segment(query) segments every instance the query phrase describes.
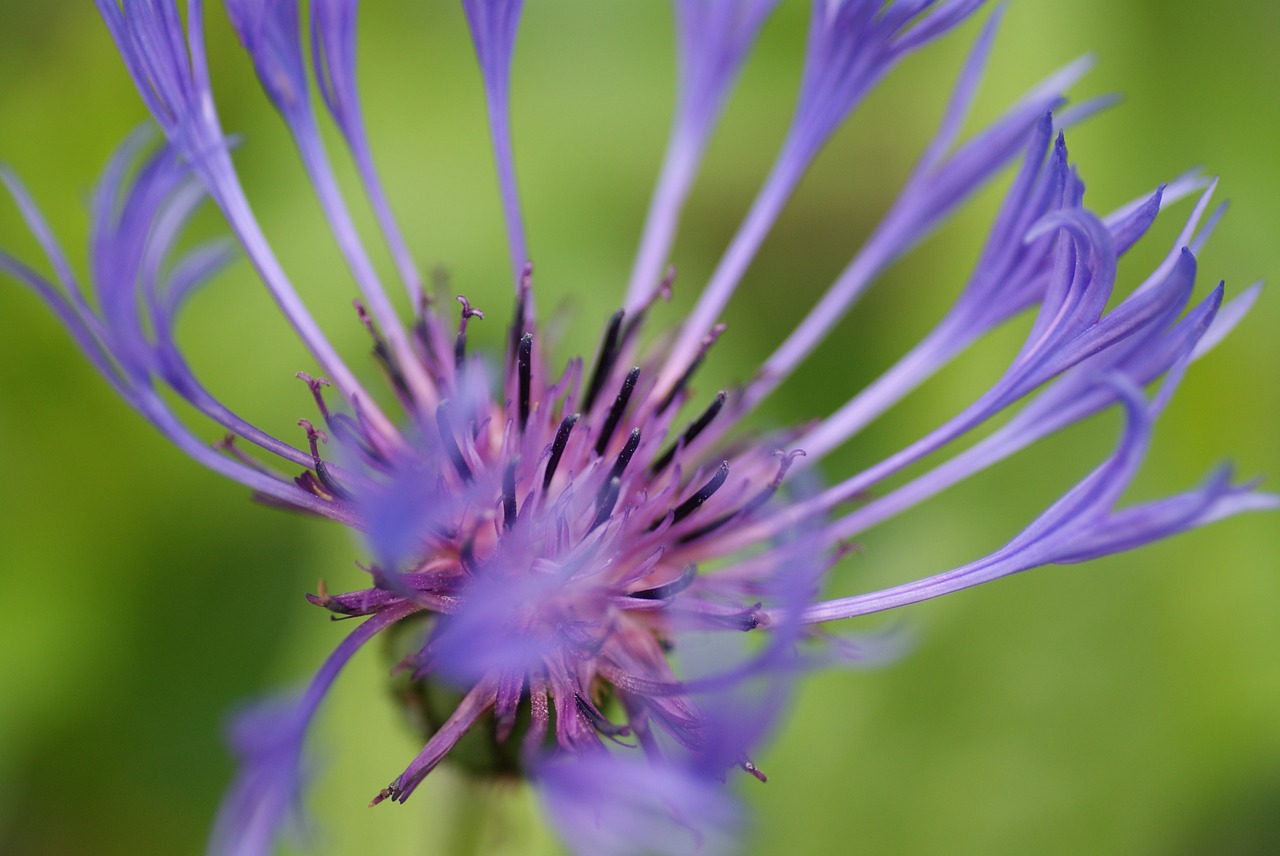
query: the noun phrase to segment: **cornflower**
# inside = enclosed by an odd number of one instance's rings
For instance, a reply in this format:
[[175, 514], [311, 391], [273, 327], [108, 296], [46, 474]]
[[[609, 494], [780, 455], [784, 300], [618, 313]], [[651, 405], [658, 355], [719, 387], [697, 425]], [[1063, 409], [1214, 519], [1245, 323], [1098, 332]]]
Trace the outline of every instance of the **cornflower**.
[[[369, 550], [368, 588], [336, 595], [322, 587], [308, 598], [337, 617], [360, 620], [299, 697], [248, 712], [232, 729], [244, 769], [227, 796], [210, 844], [213, 853], [267, 853], [298, 805], [304, 741], [313, 715], [344, 664], [375, 636], [395, 638], [401, 671], [428, 732], [422, 751], [371, 800], [404, 802], [464, 738], [488, 741], [491, 757], [480, 773], [529, 777], [569, 847], [584, 854], [729, 850], [744, 819], [722, 782], [733, 767], [764, 780], [751, 758], [776, 725], [795, 681], [814, 667], [875, 656], [878, 642], [832, 636], [826, 622], [889, 610], [1047, 564], [1074, 563], [1130, 549], [1239, 512], [1280, 507], [1280, 498], [1234, 482], [1225, 467], [1188, 492], [1125, 508], [1117, 505], [1140, 465], [1155, 423], [1189, 364], [1221, 340], [1251, 307], [1256, 285], [1225, 305], [1222, 285], [1193, 302], [1196, 260], [1222, 210], [1209, 210], [1214, 183], [1186, 175], [1105, 216], [1087, 209], [1062, 131], [1104, 106], [1104, 99], [1067, 107], [1064, 92], [1087, 68], [1080, 61], [1047, 78], [975, 136], [959, 138], [1000, 18], [991, 15], [960, 74], [940, 125], [896, 200], [821, 299], [743, 385], [706, 395], [692, 383], [724, 329], [719, 318], [814, 156], [897, 61], [973, 16], [982, 0], [815, 0], [793, 121], [766, 180], [688, 316], [657, 339], [645, 333], [651, 315], [676, 283], [668, 264], [680, 215], [732, 86], [776, 0], [675, 0], [680, 86], [675, 118], [629, 283], [592, 356], [554, 364], [540, 324], [512, 152], [508, 95], [520, 0], [462, 0], [483, 78], [515, 303], [501, 360], [468, 351], [468, 327], [485, 316], [463, 295], [454, 311], [426, 291], [371, 155], [356, 85], [356, 1], [312, 0], [306, 37], [298, 0], [226, 0], [226, 10], [268, 97], [285, 122], [360, 296], [355, 305], [389, 389], [372, 395], [331, 345], [273, 252], [241, 185], [214, 102], [204, 51], [202, 2], [189, 0], [185, 20], [172, 0], [95, 1], [164, 139], [134, 134], [111, 160], [93, 196], [92, 295], [86, 294], [26, 190], [7, 170], [1, 176], [49, 261], [51, 277], [2, 252], [0, 268], [43, 298], [117, 393], [195, 460], [247, 486], [265, 503], [329, 518], [360, 532]], [[1113, 452], [1002, 548], [971, 563], [880, 591], [832, 599], [820, 596], [827, 574], [862, 533], [1050, 435], [1111, 407], [1123, 411], [1125, 426]], [[834, 412], [794, 430], [752, 434], [735, 430], [814, 350], [876, 278], [1009, 164], [1015, 171], [978, 260], [951, 310], [896, 365]], [[173, 331], [184, 301], [231, 258], [224, 244], [177, 252], [187, 221], [207, 198], [221, 211], [239, 246], [317, 364], [302, 374], [316, 407], [295, 444], [258, 429], [208, 392], [184, 358]], [[983, 394], [950, 420], [871, 467], [823, 487], [811, 468], [1004, 321], [1034, 313], [1023, 347]], [[339, 131], [414, 317], [402, 318], [354, 222], [321, 136], [319, 104]], [[1175, 244], [1138, 287], [1111, 305], [1118, 261], [1148, 230], [1166, 204], [1199, 193]], [[1015, 413], [981, 439], [893, 488], [893, 480], [1016, 407]], [[168, 394], [173, 392], [225, 434], [212, 445], [178, 417]], [[442, 717], [431, 709], [447, 688], [459, 701]]]

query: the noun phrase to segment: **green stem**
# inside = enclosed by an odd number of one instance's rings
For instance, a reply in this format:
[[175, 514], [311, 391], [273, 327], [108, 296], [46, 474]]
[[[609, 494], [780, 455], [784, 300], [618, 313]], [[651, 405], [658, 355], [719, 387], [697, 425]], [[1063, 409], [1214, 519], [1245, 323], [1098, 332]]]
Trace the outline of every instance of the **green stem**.
[[445, 780], [435, 790], [441, 800], [433, 813], [439, 826], [431, 839], [440, 842], [438, 853], [460, 856], [561, 856], [564, 852], [549, 829], [531, 786], [525, 781], [514, 778], [480, 779], [444, 765], [432, 774]]

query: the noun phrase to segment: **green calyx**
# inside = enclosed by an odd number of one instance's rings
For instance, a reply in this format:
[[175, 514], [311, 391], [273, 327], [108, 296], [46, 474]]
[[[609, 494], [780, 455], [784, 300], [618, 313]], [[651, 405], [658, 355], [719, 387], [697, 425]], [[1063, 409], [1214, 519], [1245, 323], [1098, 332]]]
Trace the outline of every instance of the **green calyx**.
[[[433, 676], [417, 681], [412, 678], [416, 658], [434, 624], [435, 616], [423, 612], [400, 622], [384, 634], [386, 659], [393, 665], [389, 688], [415, 730], [425, 740], [434, 735], [453, 713], [466, 695], [467, 689]], [[531, 708], [526, 695], [518, 706], [514, 723], [502, 723], [490, 712], [480, 717], [450, 751], [443, 762], [479, 779], [524, 778], [523, 749], [531, 718]]]

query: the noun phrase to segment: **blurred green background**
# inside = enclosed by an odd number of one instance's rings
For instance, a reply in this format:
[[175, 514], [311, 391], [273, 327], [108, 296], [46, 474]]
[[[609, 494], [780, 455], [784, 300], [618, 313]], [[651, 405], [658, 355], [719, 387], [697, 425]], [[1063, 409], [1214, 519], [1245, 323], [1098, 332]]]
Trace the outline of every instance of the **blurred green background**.
[[[1280, 839], [1280, 518], [1249, 516], [1089, 566], [1048, 568], [906, 611], [919, 643], [891, 667], [812, 678], [776, 741], [758, 760], [771, 782], [737, 781], [756, 821], [745, 838], [747, 853], [1273, 854]], [[345, 632], [301, 598], [323, 576], [335, 590], [360, 584], [360, 547], [336, 527], [257, 507], [241, 489], [190, 463], [113, 395], [35, 298], [7, 280], [0, 288], [0, 604], [0, 852], [22, 854], [198, 853], [232, 766], [221, 741], [222, 721], [235, 704], [274, 687], [302, 682]], [[1093, 207], [1106, 211], [1195, 165], [1221, 175], [1231, 211], [1201, 259], [1202, 292], [1223, 277], [1232, 291], [1280, 272], [1280, 107], [1280, 5], [1264, 0], [1215, 5], [1190, 0], [1012, 0], [972, 129], [1046, 73], [1087, 50], [1099, 61], [1076, 94], [1123, 93], [1126, 102], [1068, 135]], [[518, 162], [544, 315], [563, 306], [563, 357], [594, 347], [599, 322], [619, 299], [666, 132], [674, 79], [667, 3], [531, 3], [519, 41], [514, 90]], [[496, 344], [507, 309], [505, 252], [474, 61], [457, 4], [386, 1], [362, 10], [362, 84], [375, 152], [419, 261], [449, 268], [454, 287], [494, 313], [479, 338]], [[926, 141], [977, 25], [973, 23], [902, 65], [825, 151], [779, 224], [728, 316], [730, 327], [701, 386], [747, 376], [851, 256]], [[0, 157], [24, 177], [78, 265], [84, 260], [86, 198], [102, 162], [145, 113], [90, 3], [0, 1]], [[1053, 440], [869, 535], [831, 580], [833, 593], [861, 592], [962, 563], [998, 546], [1106, 453], [1119, 425], [1113, 414]], [[364, 807], [417, 749], [385, 696], [378, 657], [364, 656], [338, 684], [312, 742], [322, 761], [313, 803], [322, 820], [323, 852], [435, 853], [461, 785], [444, 771], [404, 807]], [[1189, 487], [1226, 455], [1246, 474], [1280, 475], [1280, 299], [1270, 292], [1228, 342], [1195, 367], [1160, 426], [1136, 499]], [[236, 161], [288, 271], [353, 363], [368, 345], [348, 306], [352, 293], [280, 124], [261, 95], [217, 3], [209, 4], [210, 53], [225, 127], [245, 139]], [[760, 417], [774, 426], [828, 413], [930, 328], [964, 280], [999, 194], [994, 188], [893, 271]], [[771, 21], [715, 140], [676, 247], [677, 299], [658, 320], [678, 319], [736, 225], [782, 137], [798, 78], [807, 4], [790, 0]], [[289, 440], [313, 407], [293, 372], [312, 367], [241, 261], [195, 300], [179, 332], [203, 378], [231, 407]], [[948, 417], [994, 378], [1017, 344], [1021, 326], [992, 338], [829, 461], [829, 479], [884, 456]], [[1183, 202], [1121, 269], [1122, 287], [1133, 286], [1165, 250], [1190, 206]], [[0, 245], [34, 261], [37, 252], [7, 201], [0, 209]]]

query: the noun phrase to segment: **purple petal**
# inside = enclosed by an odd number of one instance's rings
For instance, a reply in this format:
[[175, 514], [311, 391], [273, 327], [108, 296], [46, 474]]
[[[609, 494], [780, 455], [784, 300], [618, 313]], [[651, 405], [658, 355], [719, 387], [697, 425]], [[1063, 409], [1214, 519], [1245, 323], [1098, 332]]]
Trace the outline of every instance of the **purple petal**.
[[[1250, 486], [1232, 487], [1226, 470], [1221, 471], [1200, 488], [1168, 499], [1116, 511], [1113, 506], [1130, 484], [1149, 444], [1152, 420], [1166, 398], [1163, 393], [1148, 407], [1132, 384], [1117, 375], [1115, 381], [1129, 418], [1119, 445], [1114, 454], [1056, 502], [1004, 547], [977, 562], [914, 582], [877, 592], [820, 603], [806, 610], [805, 620], [819, 622], [876, 612], [936, 597], [1046, 564], [1078, 562], [1138, 547], [1235, 513], [1280, 508], [1280, 496], [1256, 492]], [[1166, 384], [1170, 393], [1182, 370], [1176, 368]]]
[[535, 782], [554, 826], [574, 853], [593, 856], [646, 856], [650, 854], [699, 854], [703, 856], [732, 852], [734, 841], [744, 823], [742, 813], [721, 782], [683, 767], [597, 751], [578, 758], [550, 760], [535, 771]]
[[238, 37], [251, 58], [263, 90], [282, 114], [290, 115], [310, 111], [306, 67], [301, 48], [298, 0], [224, 0], [227, 14]]
[[300, 805], [303, 780], [303, 745], [313, 716], [341, 669], [366, 642], [388, 627], [417, 610], [411, 603], [387, 608], [365, 621], [331, 653], [301, 697], [295, 700], [272, 699], [234, 718], [229, 736], [241, 769], [220, 807], [208, 850], [214, 856], [253, 856], [270, 853], [284, 827], [291, 822], [300, 826]]
[[421, 277], [386, 196], [383, 184], [374, 166], [361, 111], [356, 79], [356, 34], [357, 0], [314, 0], [311, 9], [312, 62], [316, 79], [326, 105], [342, 133], [357, 167], [364, 189], [409, 295], [413, 308], [425, 305]]
[[949, 30], [979, 7], [981, 0], [962, 0], [946, 3], [916, 23], [915, 36], [903, 39], [902, 30], [933, 1], [892, 3], [881, 12], [882, 0], [814, 0], [803, 76], [795, 116], [774, 166], [670, 351], [657, 387], [664, 392], [672, 388], [694, 359], [703, 338], [710, 332], [813, 157], [859, 102], [904, 54]]
[[209, 87], [203, 41], [203, 9], [201, 0], [189, 0], [186, 33], [174, 4], [160, 0], [137, 0], [121, 6], [114, 0], [94, 0], [143, 99], [188, 167], [198, 176], [220, 208], [280, 308], [331, 379], [349, 400], [361, 400], [368, 419], [379, 426], [383, 435], [394, 437], [394, 427], [363, 389], [316, 324], [281, 267], [250, 208], [230, 158]]
[[628, 288], [625, 307], [629, 315], [639, 311], [660, 287], [682, 209], [705, 152], [708, 140], [761, 26], [777, 5], [778, 0], [678, 0], [675, 4], [679, 69], [678, 104], [660, 175], [654, 190]]
[[514, 280], [519, 289], [529, 259], [515, 173], [511, 142], [509, 97], [511, 64], [523, 0], [462, 0], [484, 82], [491, 138], [508, 235], [509, 250]]

